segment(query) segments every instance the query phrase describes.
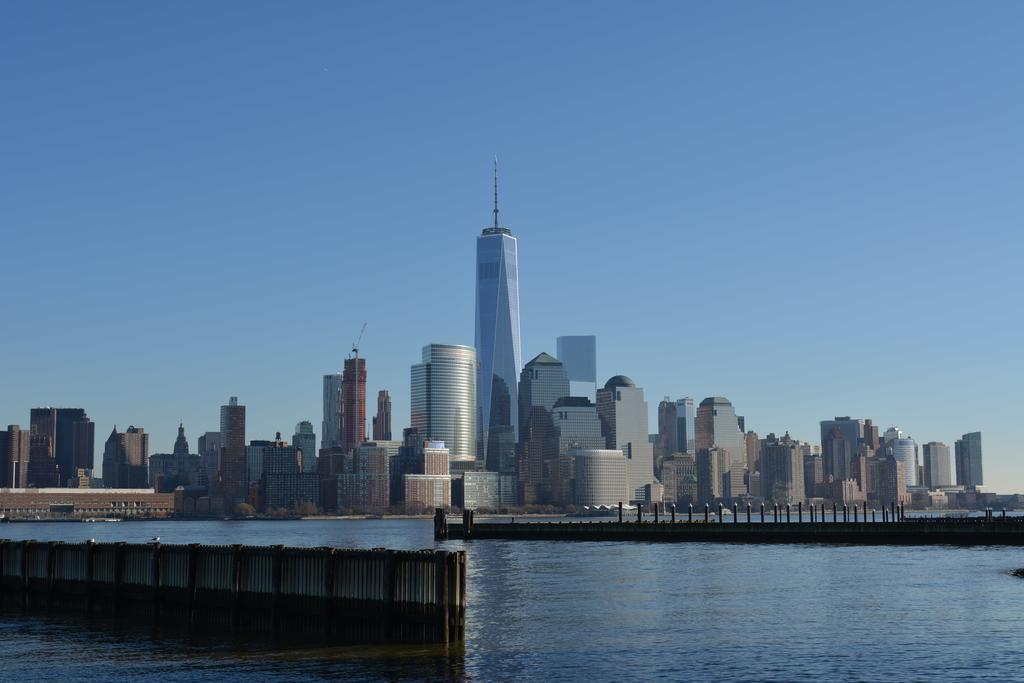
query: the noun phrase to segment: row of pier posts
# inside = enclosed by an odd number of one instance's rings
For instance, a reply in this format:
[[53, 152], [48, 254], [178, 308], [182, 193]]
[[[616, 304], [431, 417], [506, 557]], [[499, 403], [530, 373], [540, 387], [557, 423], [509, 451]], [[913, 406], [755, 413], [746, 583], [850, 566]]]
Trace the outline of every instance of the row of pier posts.
[[[850, 508], [845, 503], [842, 507], [842, 522], [847, 523], [851, 521], [858, 523], [868, 521], [868, 507], [855, 504]], [[905, 507], [903, 503], [892, 502], [889, 508], [882, 507], [882, 523], [905, 522]], [[784, 516], [787, 523], [792, 522], [792, 505], [774, 504], [771, 511], [774, 523], [780, 523]], [[826, 507], [823, 503], [818, 507], [811, 504], [808, 509], [810, 523], [826, 522]], [[463, 511], [463, 522], [468, 534], [472, 526], [472, 511]], [[801, 500], [797, 505], [796, 515], [798, 524], [804, 522], [804, 506]], [[832, 504], [832, 523], [838, 523], [840, 510], [837, 503]], [[733, 503], [732, 510], [734, 524], [740, 522], [740, 511], [737, 503]], [[652, 508], [655, 524], [660, 521], [659, 504], [653, 503]], [[704, 523], [710, 523], [711, 507], [706, 502], [704, 508]], [[724, 505], [719, 502], [717, 513], [719, 523], [724, 523]], [[752, 524], [752, 506], [748, 503], [746, 507], [746, 524]], [[642, 524], [643, 507], [639, 504], [636, 509], [636, 522]], [[618, 504], [618, 523], [623, 523], [623, 504], [620, 500]], [[688, 503], [687, 522], [693, 523], [693, 505]], [[762, 502], [760, 506], [761, 523], [767, 522], [765, 506]], [[671, 522], [676, 523], [676, 506], [673, 502], [670, 508]], [[994, 519], [993, 511], [990, 507], [986, 512], [986, 520]], [[877, 522], [876, 510], [871, 509], [871, 522]], [[435, 516], [435, 534], [438, 529], [438, 522]], [[1002, 518], [1006, 517], [1005, 508], [1002, 512]]]
[[[993, 508], [985, 508], [985, 518], [988, 522], [994, 521], [994, 512]], [[1001, 511], [1001, 518], [1005, 520], [1007, 515], [1005, 507]]]

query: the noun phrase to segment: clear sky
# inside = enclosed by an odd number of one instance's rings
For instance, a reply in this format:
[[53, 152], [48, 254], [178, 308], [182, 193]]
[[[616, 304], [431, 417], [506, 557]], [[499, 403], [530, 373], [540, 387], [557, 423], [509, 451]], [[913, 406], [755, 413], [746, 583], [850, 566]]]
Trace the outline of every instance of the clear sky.
[[0, 5], [0, 362], [0, 422], [26, 424], [33, 405], [83, 406], [97, 423], [97, 455], [111, 426], [141, 425], [152, 434], [150, 452], [169, 452], [180, 417], [190, 439], [218, 427], [218, 407], [234, 394], [248, 407], [248, 438], [267, 438], [307, 418], [321, 429], [321, 374], [338, 370], [364, 320], [370, 407], [379, 387], [393, 391], [395, 434], [408, 424], [409, 368], [427, 342], [473, 344], [474, 239], [491, 220], [491, 159], [501, 158], [501, 216], [519, 240], [524, 360], [553, 347], [560, 334], [598, 334], [600, 375], [627, 374], [645, 389], [653, 417], [661, 397], [725, 395], [754, 428], [818, 442], [818, 420], [846, 414], [901, 427], [921, 443], [983, 431], [986, 484], [999, 491], [1024, 491], [1020, 432], [1023, 324], [1020, 309], [1024, 157], [1024, 4], [1017, 2], [428, 3], [250, 2], [7, 2]]

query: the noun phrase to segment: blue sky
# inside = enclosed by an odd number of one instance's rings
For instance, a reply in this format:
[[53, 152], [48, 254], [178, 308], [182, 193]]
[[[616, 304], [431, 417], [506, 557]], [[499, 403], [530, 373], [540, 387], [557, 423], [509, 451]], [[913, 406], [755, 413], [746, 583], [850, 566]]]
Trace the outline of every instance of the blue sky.
[[921, 443], [983, 431], [986, 483], [998, 491], [1024, 490], [1019, 433], [1022, 324], [1020, 311], [1024, 158], [1023, 4], [1010, 2], [782, 3], [256, 3], [6, 3], [0, 9], [0, 231], [3, 243], [0, 422], [26, 424], [32, 405], [85, 406], [103, 437], [113, 426], [142, 425], [152, 434], [151, 452], [169, 451], [180, 417], [191, 439], [218, 426], [218, 407], [232, 394], [248, 406], [248, 438], [266, 438], [306, 418], [321, 425], [321, 374], [337, 370], [364, 320], [370, 403], [380, 387], [393, 391], [396, 432], [408, 424], [409, 368], [426, 342], [473, 343], [474, 238], [491, 219], [491, 157], [502, 160], [502, 217], [519, 239], [524, 359], [553, 348], [559, 334], [597, 334], [600, 375], [627, 374], [645, 389], [653, 415], [660, 397], [726, 395], [758, 433], [785, 432], [817, 442], [817, 420], [848, 414], [902, 427]]

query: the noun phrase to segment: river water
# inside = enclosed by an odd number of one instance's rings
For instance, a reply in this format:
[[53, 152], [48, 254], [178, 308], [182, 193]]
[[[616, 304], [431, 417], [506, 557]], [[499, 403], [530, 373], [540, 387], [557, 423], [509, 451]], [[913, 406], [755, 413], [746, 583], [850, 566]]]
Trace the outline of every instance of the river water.
[[[439, 547], [466, 548], [469, 559], [466, 643], [447, 647], [309, 647], [229, 640], [214, 642], [119, 625], [56, 617], [0, 614], [0, 681], [37, 681], [159, 679], [169, 681], [341, 679], [352, 680], [645, 680], [783, 681], [839, 679], [875, 680], [1024, 680], [1024, 581], [1007, 573], [1024, 565], [1024, 550], [1008, 548], [895, 547], [857, 546], [510, 542], [508, 541], [443, 542]], [[163, 543], [186, 543], [356, 547], [435, 548], [429, 519], [217, 522], [30, 523], [2, 525], [0, 538], [145, 542], [158, 535]]]

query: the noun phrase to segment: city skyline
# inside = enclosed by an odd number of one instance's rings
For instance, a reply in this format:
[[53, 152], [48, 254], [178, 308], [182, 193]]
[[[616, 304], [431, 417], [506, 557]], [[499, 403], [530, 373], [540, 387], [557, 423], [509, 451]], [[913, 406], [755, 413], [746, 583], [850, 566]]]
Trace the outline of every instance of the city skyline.
[[[508, 229], [499, 227], [498, 186], [497, 158], [494, 164], [494, 226], [484, 229], [477, 239], [476, 272], [477, 276], [476, 295], [476, 318], [475, 335], [480, 342], [481, 336], [481, 319], [492, 331], [484, 335], [484, 341], [490, 349], [491, 361], [481, 362], [477, 352], [476, 395], [476, 420], [478, 433], [476, 437], [475, 457], [483, 467], [491, 471], [514, 475], [521, 471], [520, 456], [517, 447], [525, 418], [521, 413], [522, 409], [520, 393], [523, 389], [517, 373], [516, 381], [509, 382], [511, 392], [502, 381], [502, 376], [520, 365], [518, 282], [517, 242]], [[334, 391], [333, 380], [338, 379], [340, 444], [345, 451], [354, 450], [370, 437], [370, 429], [376, 432], [376, 418], [367, 414], [365, 397], [367, 382], [366, 359], [349, 354], [343, 361], [344, 373], [329, 373], [322, 376], [323, 386], [323, 408], [321, 425], [324, 429], [335, 418], [326, 414], [330, 403], [328, 395]], [[720, 396], [710, 396], [702, 401], [696, 413], [696, 449], [716, 447], [726, 454], [722, 462], [743, 463], [749, 458], [744, 443], [745, 416], [738, 415], [728, 398]], [[897, 426], [892, 426], [885, 433], [886, 441], [892, 443], [895, 450], [894, 458], [902, 463], [902, 475], [908, 487], [919, 483], [915, 463], [925, 463], [919, 450], [922, 443], [913, 439]], [[416, 386], [424, 384], [422, 377], [417, 381], [417, 368], [429, 367], [429, 350], [433, 348], [465, 349], [472, 352], [474, 347], [429, 344], [423, 347], [423, 365], [413, 365], [412, 390], [410, 394], [410, 416], [407, 426], [420, 428], [422, 436], [436, 439], [440, 435], [423, 429], [422, 419], [417, 417]], [[495, 369], [489, 392], [497, 397], [501, 391], [505, 392], [504, 399], [507, 403], [504, 418], [495, 418], [496, 413], [492, 410], [490, 420], [482, 419], [489, 401], [481, 401], [479, 388], [488, 367], [497, 367], [502, 364], [506, 366], [500, 371]], [[653, 456], [643, 455], [638, 463], [632, 454], [633, 446], [627, 444], [622, 446], [627, 455], [627, 462], [631, 471], [630, 478], [635, 484], [641, 480], [648, 482], [656, 481], [653, 472], [639, 477], [633, 467], [638, 465], [643, 472], [652, 470]], [[57, 419], [58, 413], [74, 413], [75, 417], [86, 418], [84, 409], [48, 406], [31, 408], [30, 425], [34, 431], [38, 413], [46, 415], [49, 424]], [[484, 433], [495, 426], [500, 430], [510, 431], [508, 444], [500, 444], [503, 455], [498, 458], [488, 455], [490, 448]], [[642, 415], [646, 421], [645, 435], [653, 437], [661, 428], [661, 415], [656, 416], [653, 427], [650, 413], [659, 409], [650, 407], [643, 399], [643, 391], [641, 387], [639, 397], [640, 403], [645, 409], [637, 413], [634, 408], [629, 409], [638, 418]], [[616, 375], [608, 380], [604, 388], [617, 387], [616, 394], [623, 391], [633, 391], [636, 387], [629, 378], [622, 375]], [[567, 339], [584, 340], [592, 347], [596, 342], [595, 336], [575, 337], [558, 336], [555, 346], [562, 353], [563, 341]], [[835, 421], [824, 418], [819, 422], [822, 437], [819, 445], [827, 456], [826, 437], [826, 425], [832, 426]], [[713, 426], [711, 420], [710, 406], [724, 405], [729, 412], [715, 418], [714, 425], [722, 418], [721, 426]], [[545, 352], [541, 352], [526, 367], [534, 363], [552, 361], [561, 367], [561, 363]], [[388, 415], [388, 430], [390, 426], [391, 397], [388, 388], [379, 390], [380, 401], [386, 396]], [[692, 398], [675, 398], [667, 394], [664, 400], [676, 408]], [[497, 298], [497, 309], [490, 304], [481, 305], [481, 291], [488, 292], [487, 298]], [[864, 419], [837, 418], [836, 422], [844, 419], [848, 423], [861, 423], [859, 435], [864, 436]], [[953, 468], [959, 473], [961, 468], [959, 450], [962, 441], [956, 440], [957, 458]], [[723, 442], [714, 432], [723, 427], [731, 434]], [[307, 425], [306, 434], [316, 442], [310, 421], [302, 419], [301, 423]], [[106, 462], [109, 456], [105, 456], [100, 466], [93, 465], [97, 471], [103, 470], [105, 477], [108, 466]], [[972, 475], [963, 475], [964, 481], [980, 482], [978, 471]], [[349, 412], [356, 413], [361, 417], [356, 422], [346, 421], [344, 417]], [[586, 363], [596, 366], [596, 353], [591, 349]], [[221, 432], [224, 432], [226, 406], [221, 406]], [[484, 282], [490, 278], [500, 279], [500, 284], [496, 288]], [[182, 425], [180, 421], [177, 430], [176, 451], [181, 440]], [[645, 451], [652, 448], [652, 443], [644, 440], [638, 444]], [[867, 418], [867, 424], [875, 430], [874, 437], [877, 442], [878, 426], [872, 424], [871, 418]], [[569, 397], [569, 378], [565, 375], [566, 388], [562, 395]], [[702, 427], [702, 410], [706, 405], [708, 411], [704, 419], [706, 424]], [[610, 441], [615, 441], [615, 427], [611, 427]], [[490, 446], [499, 445], [500, 439], [490, 439]], [[610, 408], [610, 422], [615, 423], [614, 410]], [[429, 402], [421, 396], [420, 404], [429, 406]], [[232, 406], [237, 405], [237, 398], [232, 396], [230, 400]], [[700, 437], [702, 428], [706, 432], [703, 444]], [[496, 319], [500, 321], [492, 326], [486, 321]], [[365, 322], [360, 331], [360, 340], [366, 328]], [[601, 391], [598, 389], [596, 398], [601, 402]], [[491, 247], [490, 241], [495, 239], [501, 240]], [[280, 440], [281, 432], [277, 430], [275, 439]], [[52, 435], [49, 447], [53, 458]], [[642, 496], [641, 487], [636, 490], [636, 495]], [[115, 423], [111, 438], [117, 434]], [[505, 325], [503, 331], [500, 322], [504, 317]], [[585, 374], [588, 378], [594, 375], [589, 371]], [[857, 438], [851, 434], [850, 438], [856, 443]], [[442, 429], [446, 432], [452, 428], [448, 426]], [[988, 486], [986, 490], [994, 491], [994, 487]], [[454, 444], [460, 444], [460, 440], [456, 438]], [[459, 431], [462, 427], [456, 426], [454, 430]], [[324, 442], [324, 434], [318, 436]], [[796, 488], [804, 488], [801, 482]], [[963, 438], [967, 438], [970, 434], [964, 433]], [[997, 491], [1006, 494], [1012, 491]], [[460, 446], [456, 445], [456, 451], [460, 451]], [[353, 346], [352, 353], [358, 353]], [[304, 460], [311, 456], [304, 454]], [[491, 398], [500, 403], [501, 399]], [[372, 439], [378, 438], [375, 432]], [[127, 431], [134, 431], [134, 426]], [[723, 495], [720, 490], [716, 495]], [[788, 439], [789, 431], [785, 430]], [[349, 377], [358, 378], [345, 380]]]
[[[133, 424], [145, 427], [154, 451], [170, 450], [180, 417], [193, 435], [216, 429], [215, 409], [231, 394], [246, 402], [251, 436], [268, 438], [304, 419], [319, 424], [322, 375], [338, 371], [362, 321], [370, 322], [360, 353], [367, 359], [367, 392], [392, 391], [395, 432], [409, 419], [408, 364], [431, 341], [473, 345], [472, 240], [490, 213], [489, 156], [497, 150], [503, 165], [502, 208], [519, 241], [523, 359], [555, 351], [559, 335], [599, 336], [598, 382], [623, 373], [645, 389], [653, 429], [659, 398], [727, 396], [752, 430], [814, 441], [819, 421], [837, 415], [870, 417], [882, 428], [898, 424], [918, 441], [953, 445], [965, 432], [985, 433], [985, 478], [995, 490], [1024, 490], [1015, 434], [1021, 329], [1010, 297], [1023, 283], [1011, 255], [1020, 251], [1020, 199], [1006, 185], [1021, 167], [1006, 140], [1024, 118], [1021, 100], [995, 86], [1014, 64], [1007, 19], [971, 14], [988, 38], [952, 44], [936, 28], [957, 32], [957, 10], [808, 8], [807, 24], [781, 45], [768, 29], [787, 17], [756, 5], [739, 10], [749, 26], [718, 9], [670, 9], [674, 17], [638, 12], [646, 44], [622, 36], [636, 53], [603, 57], [599, 36], [620, 35], [608, 14], [595, 10], [571, 46], [558, 47], [553, 31], [569, 10], [551, 7], [547, 21], [525, 23], [498, 10], [474, 10], [442, 31], [452, 50], [426, 54], [423, 64], [406, 64], [400, 46], [414, 37], [417, 9], [400, 18], [364, 77], [338, 68], [370, 44], [311, 30], [279, 61], [251, 51], [264, 36], [251, 25], [239, 33], [234, 54], [211, 37], [233, 21], [232, 13], [212, 7], [207, 28], [169, 22], [151, 32], [196, 31], [194, 61], [148, 49], [131, 8], [94, 29], [101, 42], [145, 56], [138, 64], [112, 65], [102, 48], [66, 54], [86, 41], [66, 26], [32, 44], [35, 7], [12, 13], [1, 42], [34, 66], [12, 77], [10, 158], [19, 173], [7, 175], [10, 253], [31, 253], [44, 233], [58, 246], [41, 259], [12, 259], [0, 272], [13, 326], [2, 346], [8, 365], [0, 407], [4, 421], [27, 426], [29, 409], [46, 405], [84, 407], [101, 434]], [[497, 58], [487, 80], [458, 70], [444, 84], [435, 73], [485, 44], [465, 28], [475, 22], [496, 27], [499, 42], [524, 31], [547, 46], [546, 52]], [[65, 108], [60, 92], [88, 86], [100, 101], [119, 102], [119, 82], [143, 82], [144, 96], [91, 112]], [[253, 267], [294, 251], [318, 256], [298, 279], [281, 269], [253, 277]], [[874, 46], [819, 44], [815, 29], [841, 23]], [[441, 88], [429, 104], [408, 114], [401, 104], [407, 81]], [[288, 336], [253, 334], [267, 319], [317, 321]], [[196, 101], [226, 135], [214, 140], [194, 119]], [[592, 51], [597, 62], [580, 74], [569, 65], [578, 49]], [[928, 81], [897, 57], [912, 48], [922, 72], [949, 79]], [[593, 86], [597, 72], [622, 96], [609, 103]], [[275, 111], [259, 114], [261, 87], [275, 93]], [[659, 30], [660, 23], [687, 27], [688, 44]], [[133, 322], [112, 336], [111, 318], [129, 311]], [[778, 79], [790, 79], [789, 100], [772, 90]], [[422, 307], [409, 282], [439, 303]], [[342, 296], [374, 283], [374, 297]], [[384, 18], [356, 9], [360, 21], [373, 25]], [[373, 104], [351, 106], [346, 87]], [[250, 116], [248, 129], [233, 126], [239, 110]], [[69, 27], [87, 11], [68, 7]], [[152, 136], [155, 129], [171, 130], [170, 144]], [[824, 324], [825, 315], [844, 317], [843, 325]], [[354, 248], [381, 258], [354, 259]], [[358, 141], [341, 129], [363, 130]]]

